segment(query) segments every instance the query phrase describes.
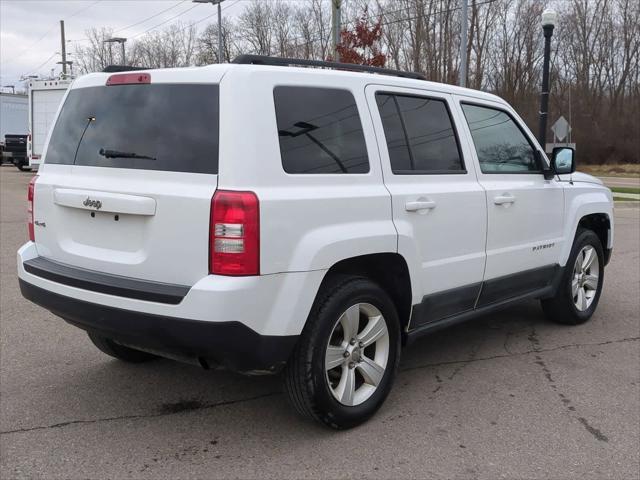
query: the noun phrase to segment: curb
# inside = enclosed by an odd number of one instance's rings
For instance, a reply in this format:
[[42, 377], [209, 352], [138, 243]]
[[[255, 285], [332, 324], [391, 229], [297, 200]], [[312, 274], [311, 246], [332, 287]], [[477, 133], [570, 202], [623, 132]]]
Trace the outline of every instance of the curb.
[[614, 204], [614, 208], [616, 209], [620, 208], [622, 209], [626, 209], [630, 208], [635, 209], [640, 208], [640, 201], [615, 201]]

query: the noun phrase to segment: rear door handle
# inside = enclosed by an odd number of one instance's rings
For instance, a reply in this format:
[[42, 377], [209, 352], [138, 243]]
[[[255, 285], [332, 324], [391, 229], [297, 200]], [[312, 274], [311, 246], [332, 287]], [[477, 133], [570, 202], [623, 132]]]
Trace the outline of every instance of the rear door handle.
[[505, 194], [494, 197], [494, 204], [498, 205], [509, 204], [513, 204], [516, 200], [516, 199], [513, 195], [509, 194]]
[[405, 211], [412, 212], [424, 210], [428, 210], [432, 209], [436, 207], [436, 202], [431, 200], [419, 200], [415, 201], [410, 201], [405, 203]]

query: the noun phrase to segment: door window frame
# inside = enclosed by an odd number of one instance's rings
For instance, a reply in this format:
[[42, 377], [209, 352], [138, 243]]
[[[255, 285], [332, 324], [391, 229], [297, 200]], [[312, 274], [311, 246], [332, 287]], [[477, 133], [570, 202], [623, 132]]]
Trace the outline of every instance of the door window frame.
[[[487, 175], [544, 175], [544, 167], [540, 162], [544, 162], [543, 155], [539, 147], [531, 138], [518, 119], [509, 111], [503, 106], [492, 103], [485, 103], [472, 100], [458, 99], [461, 115], [464, 120], [466, 128], [469, 134], [469, 138], [472, 149], [476, 157], [480, 175]], [[523, 135], [533, 150], [538, 170], [533, 171], [529, 170], [525, 171], [504, 171], [486, 172], [482, 170], [482, 164], [480, 161], [471, 129], [462, 105], [468, 105], [500, 111], [508, 116], [514, 123]]]
[[[435, 96], [427, 93], [423, 94], [416, 92], [409, 93], [397, 90], [388, 89], [388, 87], [373, 92], [374, 101], [382, 128], [382, 133], [384, 137], [382, 144], [386, 150], [389, 163], [389, 168], [392, 175], [402, 176], [411, 175], [463, 175], [468, 173], [468, 171], [463, 152], [457, 125], [456, 124], [448, 98]], [[407, 97], [438, 101], [444, 103], [453, 131], [457, 149], [462, 168], [459, 170], [401, 170], [395, 171], [392, 165], [387, 142], [386, 135], [379, 106], [377, 100], [377, 95], [387, 95]], [[408, 142], [404, 119], [402, 119], [402, 126]], [[406, 146], [410, 151], [410, 144]], [[401, 111], [397, 112], [401, 115]]]

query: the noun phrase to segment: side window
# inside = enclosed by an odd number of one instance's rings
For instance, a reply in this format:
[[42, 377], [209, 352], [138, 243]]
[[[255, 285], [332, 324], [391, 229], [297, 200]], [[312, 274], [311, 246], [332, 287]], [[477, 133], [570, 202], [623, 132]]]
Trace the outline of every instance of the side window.
[[280, 149], [283, 169], [290, 174], [365, 173], [369, 172], [369, 162], [359, 113], [352, 93], [346, 90], [325, 88], [280, 86], [274, 89], [274, 98]]
[[536, 160], [535, 150], [525, 135], [512, 118], [504, 111], [488, 107], [466, 104], [462, 103], [462, 107], [470, 130], [477, 153], [482, 173], [517, 173], [540, 172], [540, 168]]
[[388, 148], [392, 171], [396, 174], [463, 173], [465, 172], [454, 128], [446, 103], [442, 100], [396, 94], [378, 93], [376, 99], [379, 108]]

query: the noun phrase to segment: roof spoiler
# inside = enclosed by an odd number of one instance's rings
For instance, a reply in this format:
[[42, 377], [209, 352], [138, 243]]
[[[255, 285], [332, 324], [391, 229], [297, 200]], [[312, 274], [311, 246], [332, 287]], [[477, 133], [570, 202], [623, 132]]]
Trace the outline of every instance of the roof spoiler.
[[132, 66], [120, 65], [109, 65], [102, 70], [102, 72], [109, 73], [122, 72], [131, 71], [150, 70], [150, 68]]

